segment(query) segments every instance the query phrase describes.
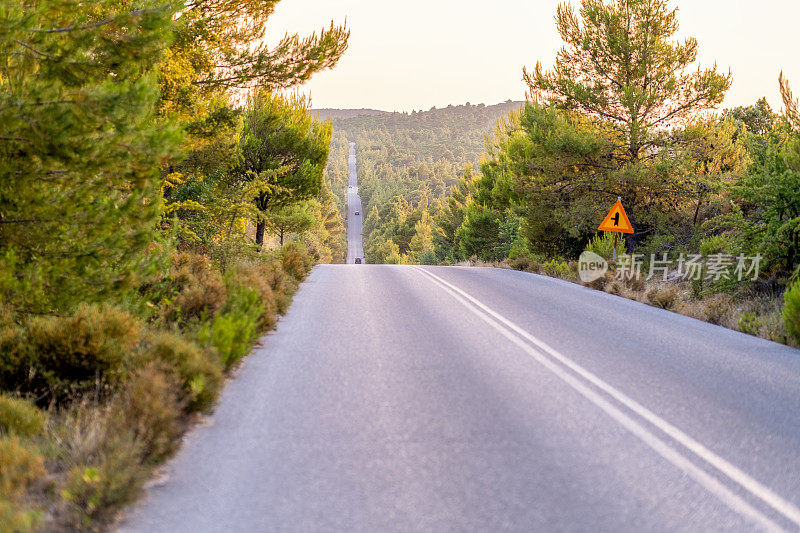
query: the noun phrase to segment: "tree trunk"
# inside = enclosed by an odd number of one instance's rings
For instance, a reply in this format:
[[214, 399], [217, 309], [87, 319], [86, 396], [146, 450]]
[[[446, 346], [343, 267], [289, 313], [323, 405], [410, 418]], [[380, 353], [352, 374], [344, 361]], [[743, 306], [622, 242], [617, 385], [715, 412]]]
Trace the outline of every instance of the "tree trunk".
[[259, 247], [262, 247], [263, 245], [265, 229], [265, 221], [258, 221], [256, 227], [256, 242]]
[[280, 246], [283, 247], [284, 241], [284, 230], [282, 229], [281, 228], [279, 236], [280, 240]]

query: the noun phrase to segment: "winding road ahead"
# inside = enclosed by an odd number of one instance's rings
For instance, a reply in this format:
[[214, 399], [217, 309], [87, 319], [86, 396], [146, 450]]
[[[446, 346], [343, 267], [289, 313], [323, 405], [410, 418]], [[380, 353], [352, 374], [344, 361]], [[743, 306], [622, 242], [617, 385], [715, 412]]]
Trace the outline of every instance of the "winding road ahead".
[[[710, 531], [799, 530], [800, 514], [800, 351], [558, 280], [513, 271], [488, 268], [322, 265], [315, 268], [276, 331], [248, 358], [228, 386], [210, 422], [192, 431], [158, 483], [122, 525], [122, 530], [142, 532], [316, 531], [359, 532], [408, 531]], [[349, 229], [361, 231], [351, 214]]]

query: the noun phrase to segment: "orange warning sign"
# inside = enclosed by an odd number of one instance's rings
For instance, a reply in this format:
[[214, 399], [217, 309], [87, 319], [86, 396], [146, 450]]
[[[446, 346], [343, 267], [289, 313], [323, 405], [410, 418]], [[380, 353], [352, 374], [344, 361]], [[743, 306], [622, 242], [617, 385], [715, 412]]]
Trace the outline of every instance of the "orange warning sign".
[[606, 231], [632, 234], [634, 231], [620, 200], [618, 200], [604, 220], [598, 229], [601, 231]]

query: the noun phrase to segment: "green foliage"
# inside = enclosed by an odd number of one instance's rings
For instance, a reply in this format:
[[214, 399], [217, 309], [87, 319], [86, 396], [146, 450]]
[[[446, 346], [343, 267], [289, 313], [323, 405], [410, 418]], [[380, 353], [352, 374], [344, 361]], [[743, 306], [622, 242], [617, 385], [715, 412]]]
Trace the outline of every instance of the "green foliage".
[[241, 179], [256, 183], [255, 205], [261, 213], [257, 222], [256, 243], [262, 245], [269, 212], [274, 217], [280, 217], [280, 209], [303, 200], [308, 200], [318, 195], [323, 188], [323, 178], [331, 137], [331, 123], [321, 123], [315, 120], [309, 112], [310, 103], [307, 99], [297, 96], [288, 99], [264, 90], [257, 90], [251, 95], [244, 113], [245, 125], [240, 142], [242, 162], [237, 172]]
[[800, 282], [796, 281], [789, 286], [784, 295], [784, 306], [782, 312], [783, 319], [787, 330], [793, 336], [796, 341], [800, 342]]
[[[348, 31], [334, 26], [305, 38], [289, 34], [272, 48], [264, 43], [264, 30], [278, 0], [175, 1], [58, 0], [35, 3], [0, 3], [0, 51], [4, 57], [0, 73], [0, 263], [0, 390], [21, 393], [53, 407], [46, 416], [23, 400], [0, 393], [0, 531], [32, 529], [41, 513], [26, 506], [42, 498], [48, 509], [49, 530], [99, 530], [137, 493], [153, 465], [173, 453], [187, 413], [210, 408], [222, 385], [223, 369], [246, 354], [259, 331], [275, 325], [277, 312], [287, 310], [292, 292], [316, 260], [334, 261], [344, 257], [343, 231], [336, 199], [321, 179], [330, 140], [330, 126], [311, 119], [304, 98], [282, 99], [274, 94], [334, 65], [347, 47]], [[302, 226], [289, 229], [310, 242], [275, 253], [262, 252], [249, 233], [250, 224], [264, 219], [256, 200], [268, 197], [270, 209], [302, 203], [307, 216]], [[46, 473], [39, 452], [25, 439], [42, 444], [48, 452], [48, 491], [31, 483]], [[251, 101], [260, 105], [241, 108], [242, 90], [258, 86]], [[265, 120], [252, 119], [256, 106]]]
[[121, 434], [108, 434], [99, 448], [95, 451], [91, 465], [76, 465], [69, 471], [65, 485], [60, 494], [66, 508], [65, 519], [70, 529], [77, 530], [92, 529], [92, 525], [108, 519], [113, 510], [132, 501], [139, 493], [141, 486], [147, 478], [147, 470], [141, 468], [142, 452], [141, 445], [128, 432]]
[[222, 385], [221, 364], [216, 353], [202, 348], [195, 343], [176, 333], [166, 332], [157, 332], [144, 339], [140, 356], [142, 364], [149, 362], [160, 362], [165, 364], [175, 372], [180, 383], [182, 399], [186, 404], [187, 411], [200, 411], [207, 410], [214, 402]]
[[0, 463], [3, 467], [0, 471], [0, 498], [10, 499], [14, 500], [22, 495], [27, 485], [45, 474], [43, 457], [31, 446], [26, 444], [18, 437], [14, 435], [2, 435], [0, 439]]
[[584, 250], [592, 252], [602, 257], [608, 261], [612, 260], [613, 256], [614, 246], [616, 239], [617, 253], [617, 257], [626, 254], [626, 246], [624, 237], [620, 236], [616, 236], [611, 232], [603, 232], [594, 236]]
[[[183, 146], [185, 159], [172, 158], [164, 168], [164, 192], [170, 216], [163, 225], [175, 226], [172, 215], [178, 216], [176, 231], [183, 241], [206, 245], [219, 238], [242, 237], [247, 220], [254, 220], [258, 215], [253, 199], [262, 193], [267, 176], [251, 176], [242, 173], [240, 144], [247, 136], [241, 110], [234, 108], [233, 102], [239, 98], [242, 90], [256, 88], [262, 93], [294, 86], [307, 80], [315, 73], [333, 67], [346, 50], [349, 33], [344, 27], [331, 26], [306, 37], [288, 34], [273, 47], [269, 47], [263, 38], [266, 24], [279, 0], [246, 0], [187, 2], [173, 25], [174, 39], [159, 70], [161, 97], [158, 103], [159, 116], [177, 116], [189, 136]], [[282, 127], [275, 127], [264, 133], [279, 135]], [[275, 180], [274, 171], [268, 179]], [[295, 154], [284, 153], [288, 158]]]
[[5, 21], [0, 46], [4, 60], [0, 66], [0, 122], [4, 125], [0, 154], [0, 270], [10, 274], [0, 282], [4, 302], [26, 313], [69, 313], [81, 302], [95, 302], [118, 295], [154, 273], [153, 248], [161, 206], [158, 162], [174, 152], [179, 136], [171, 122], [155, 119], [153, 114], [158, 95], [156, 71], [169, 40], [176, 5], [150, 0], [139, 3], [136, 9], [123, 9], [113, 0], [93, 0], [79, 4], [61, 1], [21, 4], [5, 3], [0, 6], [0, 17]]
[[175, 372], [162, 362], [151, 362], [134, 372], [121, 391], [114, 399], [111, 407], [112, 421], [120, 426], [119, 431], [123, 433], [130, 432], [141, 446], [142, 460], [148, 463], [156, 463], [165, 459], [175, 450], [181, 430], [179, 419], [181, 411], [180, 385]]
[[[255, 338], [258, 327], [258, 304], [253, 296], [249, 302], [243, 302], [228, 312], [220, 313], [209, 323], [200, 330], [198, 336], [205, 343], [212, 345], [218, 352], [226, 368], [230, 368], [248, 353], [252, 342]], [[250, 293], [255, 296], [255, 290]]]
[[786, 117], [787, 119], [795, 130], [800, 129], [800, 106], [797, 99], [794, 98], [788, 81], [781, 71], [779, 78], [779, 86], [786, 112]]
[[315, 214], [312, 210], [315, 206], [310, 202], [288, 204], [274, 208], [264, 214], [264, 223], [268, 232], [275, 235], [279, 238], [280, 245], [283, 246], [285, 237], [292, 234], [301, 234], [313, 227], [317, 220]]
[[731, 253], [733, 250], [730, 236], [725, 235], [715, 235], [702, 240], [699, 248], [700, 254], [706, 257], [717, 254], [724, 253]]
[[313, 253], [319, 256], [318, 261], [324, 263], [344, 263], [346, 259], [347, 249], [345, 230], [341, 213], [336, 204], [336, 198], [326, 181], [317, 199], [312, 202], [312, 213], [315, 224], [301, 237]]
[[66, 400], [90, 392], [103, 395], [126, 376], [126, 365], [130, 354], [138, 342], [142, 324], [127, 312], [115, 307], [81, 304], [73, 315], [68, 317], [38, 317], [27, 320], [23, 327], [6, 330], [7, 335], [3, 340], [4, 348], [16, 350], [4, 358], [0, 376], [0, 388], [34, 394], [44, 403], [49, 400]]
[[0, 498], [0, 531], [12, 533], [23, 533], [35, 530], [42, 512], [34, 510], [26, 509], [17, 503], [6, 501]]
[[[276, 293], [270, 282], [274, 273], [269, 266], [260, 261], [241, 261], [228, 274], [229, 278], [239, 287], [256, 291], [261, 313], [258, 319], [259, 331], [269, 330], [276, 325], [276, 316], [278, 312], [277, 296], [284, 296]], [[285, 290], [285, 286], [281, 287], [277, 290]]]
[[280, 254], [282, 264], [284, 272], [291, 276], [298, 281], [304, 280], [313, 266], [313, 261], [309, 256], [305, 247], [302, 243], [297, 242], [293, 242], [286, 245], [281, 249]]
[[508, 252], [507, 247], [510, 243], [504, 242], [500, 239], [500, 231], [501, 219], [494, 211], [482, 207], [474, 203], [467, 206], [463, 222], [456, 233], [460, 246], [461, 255], [468, 258], [475, 257], [484, 261], [493, 261], [507, 257]]
[[45, 475], [44, 458], [34, 446], [24, 441], [15, 435], [7, 435], [0, 433], [0, 489], [0, 531], [17, 532], [25, 532], [33, 530], [41, 514], [38, 510], [27, 508], [24, 495], [29, 486]]
[[22, 399], [9, 396], [4, 394], [0, 394], [0, 430], [7, 434], [14, 434], [24, 437], [33, 437], [39, 435], [42, 431], [46, 420], [44, 413], [28, 402]]
[[765, 97], [761, 97], [754, 105], [725, 110], [722, 115], [723, 119], [729, 120], [741, 126], [748, 132], [757, 135], [764, 135], [773, 129], [777, 121], [777, 117], [769, 105]]
[[738, 320], [738, 326], [740, 330], [744, 333], [751, 335], [757, 335], [761, 327], [761, 322], [754, 312], [751, 312], [742, 314]]
[[745, 140], [752, 162], [748, 171], [738, 178], [733, 188], [733, 193], [741, 214], [739, 220], [729, 217], [730, 223], [724, 226], [742, 234], [742, 238], [765, 256], [769, 265], [777, 265], [790, 273], [800, 262], [800, 197], [797, 193], [800, 188], [800, 161], [794, 155], [799, 142], [797, 133], [792, 133], [786, 121], [779, 121], [775, 127], [764, 135], [746, 134]]
[[557, 259], [551, 259], [541, 265], [541, 271], [546, 275], [568, 280], [574, 280], [576, 277], [576, 269], [569, 262]]
[[[524, 72], [524, 78], [533, 96], [556, 102], [561, 106], [607, 122], [623, 134], [626, 158], [637, 163], [643, 152], [656, 145], [655, 128], [672, 124], [699, 111], [713, 109], [723, 101], [725, 93], [731, 85], [731, 75], [720, 75], [715, 68], [686, 71], [697, 59], [698, 43], [693, 37], [679, 43], [673, 40], [678, 31], [677, 8], [669, 9], [667, 0], [628, 0], [622, 1], [582, 0], [578, 14], [569, 3], [558, 5], [556, 25], [564, 44], [557, 57], [554, 69], [546, 73], [539, 62], [532, 73]], [[622, 195], [632, 204], [628, 195]]]
[[210, 317], [223, 305], [227, 297], [227, 290], [220, 273], [213, 265], [209, 257], [201, 254], [189, 252], [181, 252], [174, 258], [170, 274], [171, 284], [174, 288], [175, 294], [170, 299], [167, 318], [177, 316], [184, 322], [197, 321]]
[[[265, 324], [274, 324], [275, 301], [271, 287], [265, 283], [270, 273], [266, 271], [253, 272], [251, 268], [248, 276], [241, 276], [243, 269], [232, 270], [226, 277], [226, 282], [228, 298], [213, 318], [202, 326], [198, 333], [199, 339], [216, 350], [222, 363], [226, 367], [232, 366], [248, 353], [252, 344]], [[304, 247], [299, 243], [288, 243], [280, 252], [281, 267], [280, 274], [287, 273], [297, 281], [304, 279], [312, 264]], [[248, 278], [257, 274], [262, 281], [256, 284], [247, 283]], [[281, 285], [284, 291], [288, 290], [286, 285]]]

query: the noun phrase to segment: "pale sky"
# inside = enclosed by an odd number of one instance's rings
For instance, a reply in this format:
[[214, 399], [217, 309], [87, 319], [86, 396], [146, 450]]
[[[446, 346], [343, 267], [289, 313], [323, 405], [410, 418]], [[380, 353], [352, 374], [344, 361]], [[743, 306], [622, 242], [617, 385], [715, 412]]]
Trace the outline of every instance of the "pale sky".
[[[405, 0], [401, 2], [380, 0], [282, 0], [268, 25], [268, 42], [274, 42], [286, 32], [305, 34], [334, 22], [347, 22], [352, 34], [348, 51], [335, 69], [316, 75], [302, 90], [311, 94], [314, 107], [359, 108], [407, 111], [467, 103], [494, 104], [508, 99], [523, 100], [526, 88], [522, 80], [522, 66], [533, 67], [538, 59], [546, 66], [551, 66], [562, 43], [553, 22], [558, 0]], [[699, 65], [706, 66], [716, 62], [720, 70], [733, 72], [733, 84], [723, 107], [751, 104], [764, 95], [776, 111], [782, 108], [777, 79], [782, 69], [798, 95], [800, 89], [800, 0], [672, 0], [671, 5], [679, 7], [680, 36], [695, 36], [699, 42]]]

